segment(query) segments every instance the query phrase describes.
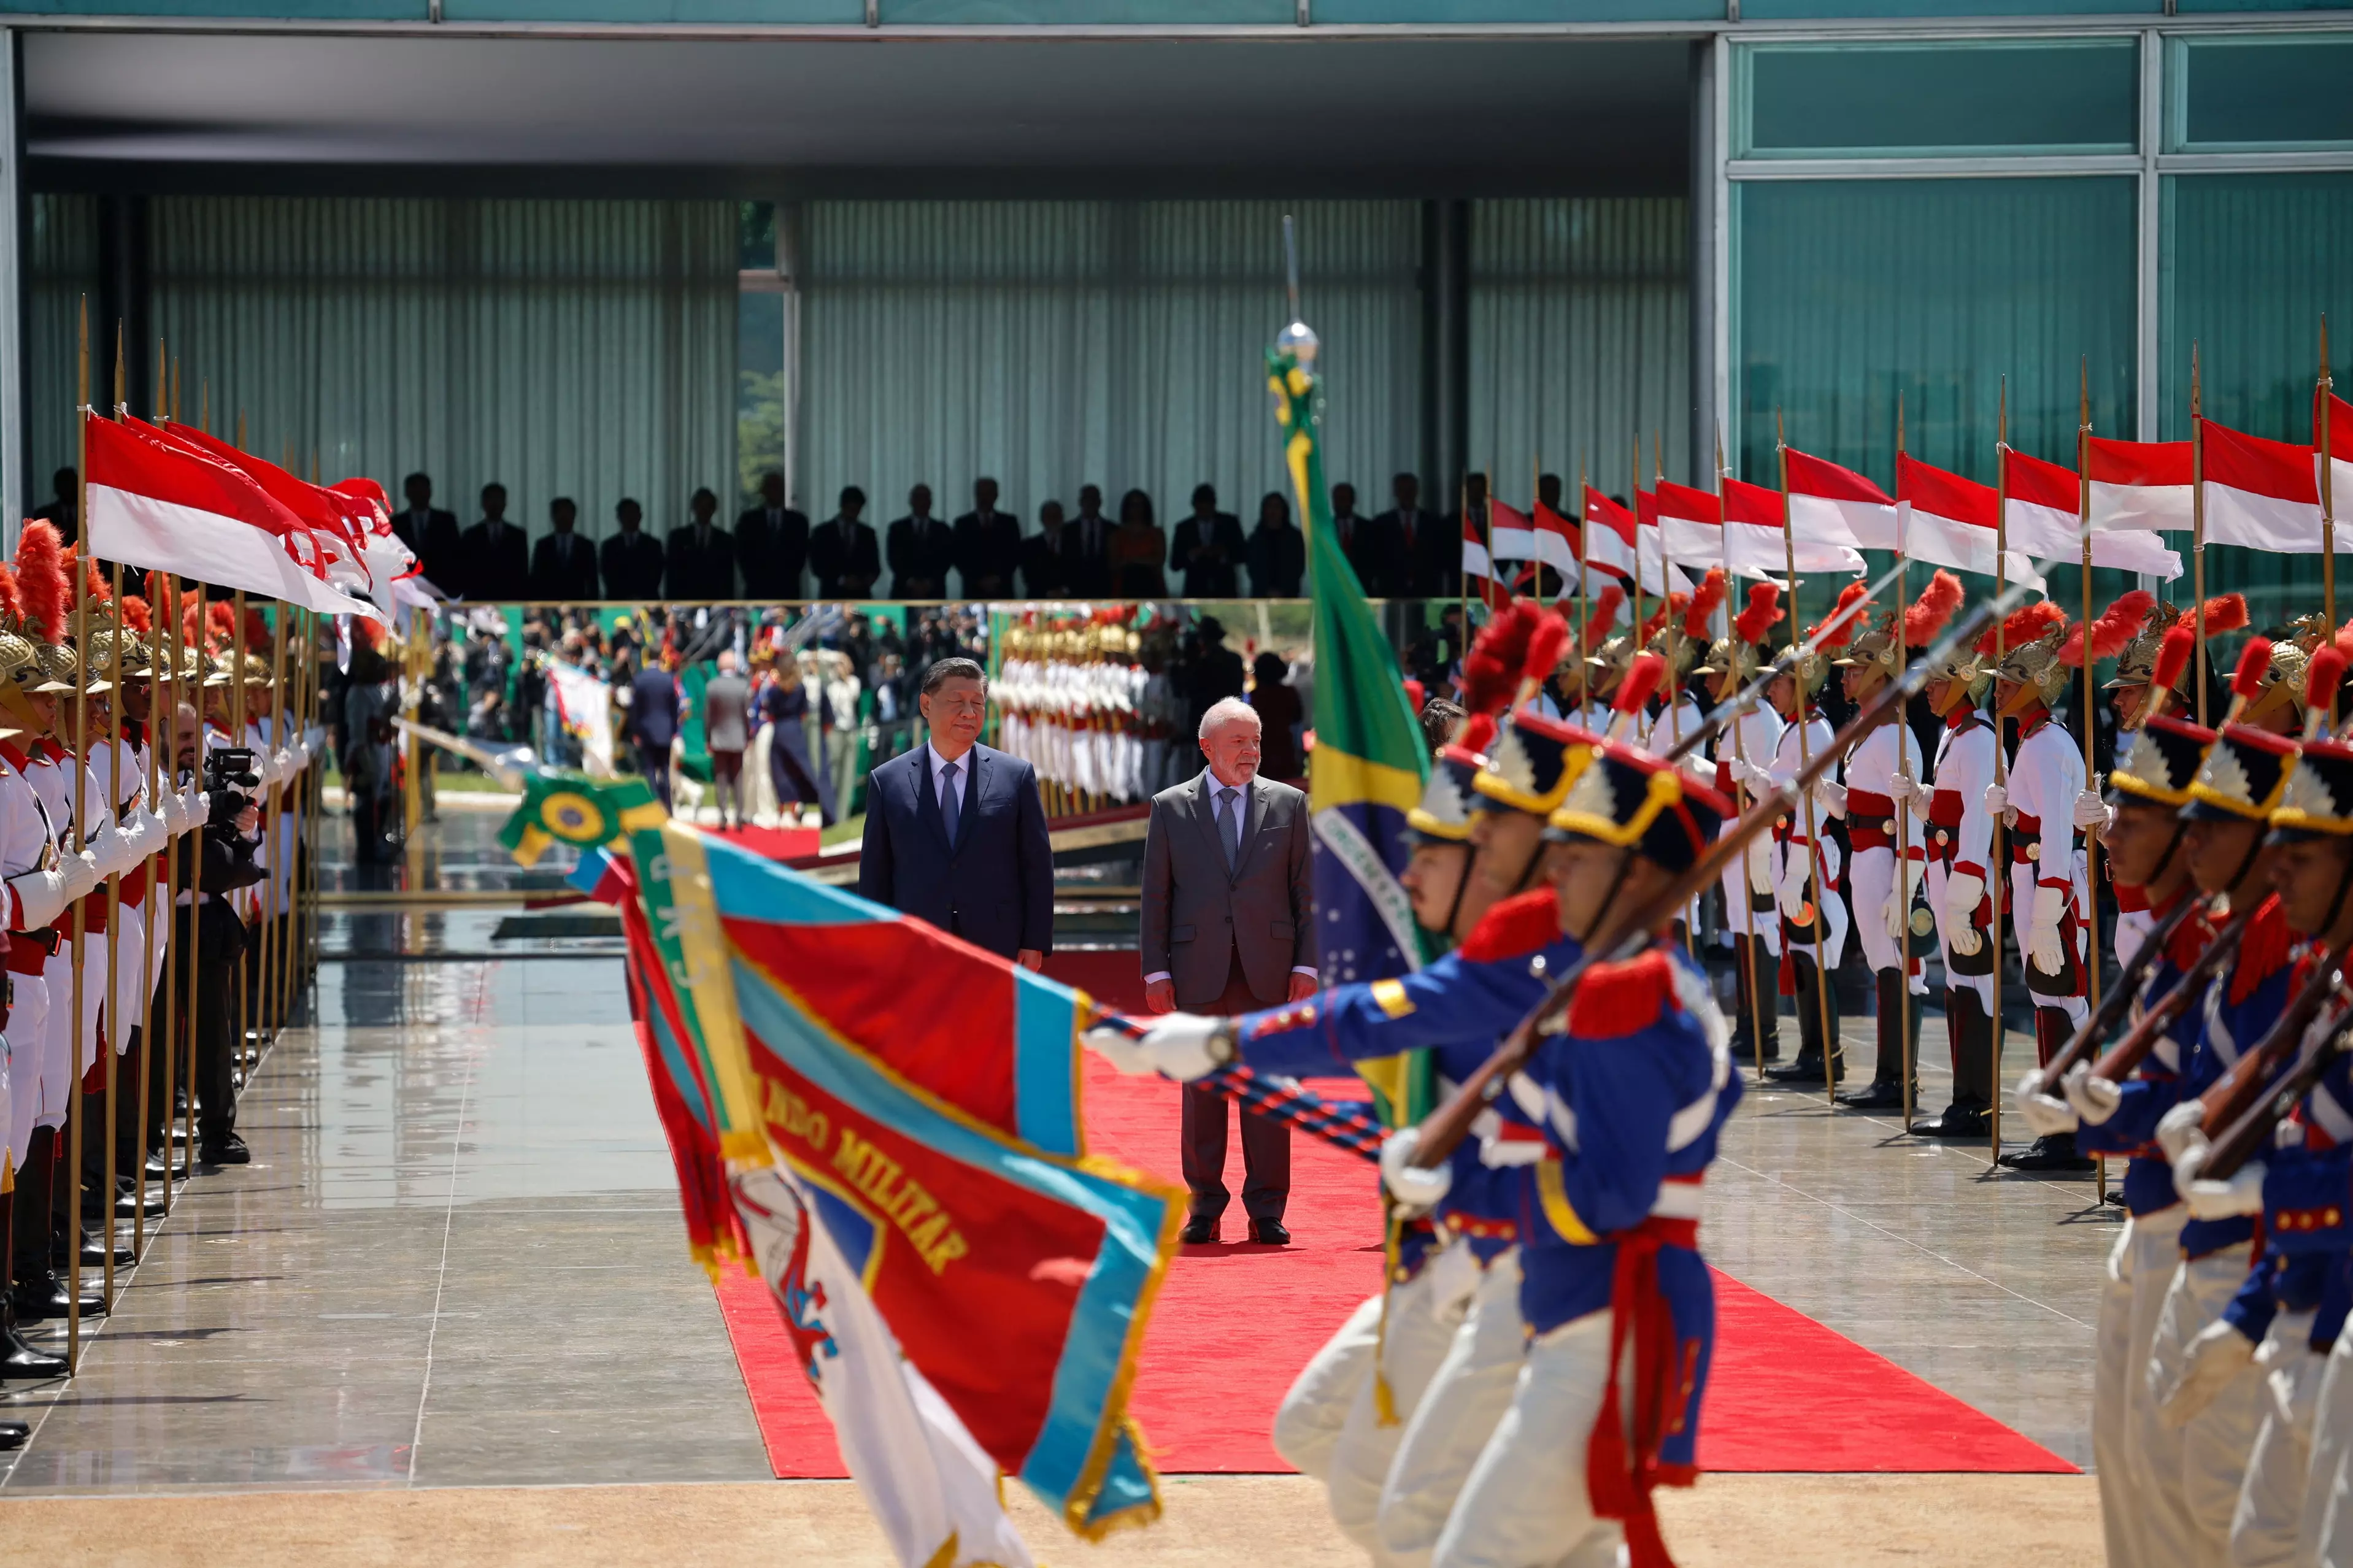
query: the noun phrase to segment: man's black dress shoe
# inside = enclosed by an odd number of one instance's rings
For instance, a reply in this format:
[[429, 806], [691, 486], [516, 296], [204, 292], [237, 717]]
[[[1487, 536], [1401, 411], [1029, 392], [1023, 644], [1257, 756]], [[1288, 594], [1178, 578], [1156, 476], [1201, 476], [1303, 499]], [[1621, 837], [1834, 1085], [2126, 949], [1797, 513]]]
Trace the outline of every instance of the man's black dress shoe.
[[1796, 1059], [1788, 1065], [1767, 1068], [1764, 1077], [1772, 1082], [1797, 1084], [1824, 1082], [1823, 1062], [1821, 1056], [1801, 1053]]
[[[20, 1294], [17, 1300], [17, 1318], [20, 1322], [51, 1320], [62, 1322], [69, 1316], [71, 1299], [69, 1293], [69, 1281], [53, 1271], [30, 1285], [32, 1310], [28, 1310], [26, 1296]], [[80, 1317], [87, 1318], [105, 1316], [107, 1309], [102, 1296], [86, 1296], [80, 1301]]]
[[1252, 1219], [1249, 1228], [1250, 1239], [1255, 1243], [1278, 1247], [1288, 1245], [1291, 1239], [1290, 1233], [1282, 1224], [1274, 1220]]
[[2092, 1170], [2095, 1162], [2077, 1152], [2072, 1134], [2061, 1133], [2039, 1137], [2028, 1150], [2000, 1155], [1998, 1163], [2006, 1167], [2021, 1171], [2077, 1173]]
[[27, 1343], [11, 1322], [0, 1329], [0, 1381], [39, 1381], [66, 1376], [68, 1369], [67, 1359], [34, 1348]]
[[1963, 1140], [1988, 1137], [1990, 1131], [1989, 1111], [1985, 1108], [1957, 1104], [1949, 1107], [1936, 1119], [1913, 1124], [1908, 1130], [1913, 1135], [1950, 1140]]
[[147, 1174], [151, 1182], [162, 1180], [167, 1178], [174, 1180], [184, 1179], [188, 1174], [188, 1167], [184, 1162], [167, 1167], [161, 1154], [150, 1154], [145, 1163]]
[[1835, 1098], [1838, 1104], [1847, 1108], [1862, 1110], [1902, 1109], [1905, 1096], [1899, 1084], [1873, 1082], [1861, 1089], [1841, 1092]]
[[202, 1142], [199, 1156], [201, 1163], [216, 1166], [248, 1163], [250, 1156], [246, 1144], [236, 1133], [230, 1131], [215, 1140], [208, 1139]]
[[29, 1439], [30, 1428], [26, 1424], [14, 1421], [0, 1421], [0, 1452], [13, 1451], [22, 1447]]
[[1219, 1240], [1219, 1227], [1218, 1220], [1195, 1217], [1187, 1220], [1180, 1235], [1180, 1240], [1183, 1245], [1210, 1245]]
[[[95, 1228], [87, 1228], [81, 1231], [81, 1261], [85, 1268], [103, 1268], [107, 1260], [107, 1249], [102, 1231]], [[118, 1267], [126, 1267], [136, 1262], [136, 1254], [125, 1240], [114, 1247], [114, 1261]], [[51, 1259], [53, 1269], [63, 1272], [67, 1262], [62, 1241], [52, 1244]]]

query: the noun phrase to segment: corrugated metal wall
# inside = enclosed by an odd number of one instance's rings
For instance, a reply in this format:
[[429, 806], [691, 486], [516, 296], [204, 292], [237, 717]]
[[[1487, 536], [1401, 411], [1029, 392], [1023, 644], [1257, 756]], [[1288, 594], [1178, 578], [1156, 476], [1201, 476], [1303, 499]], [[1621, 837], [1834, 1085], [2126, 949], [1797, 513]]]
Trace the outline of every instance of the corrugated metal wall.
[[103, 398], [111, 326], [98, 321], [98, 201], [90, 196], [37, 195], [30, 202], [30, 234], [26, 261], [27, 321], [26, 345], [26, 420], [30, 466], [23, 491], [26, 511], [49, 500], [53, 471], [77, 462], [76, 399], [77, 310], [84, 295], [90, 299], [93, 391]]
[[1100, 484], [1111, 509], [1129, 487], [1147, 490], [1166, 524], [1183, 515], [1196, 483], [1215, 484], [1226, 509], [1250, 519], [1261, 493], [1287, 488], [1263, 373], [1263, 351], [1285, 321], [1280, 218], [1287, 209], [1300, 219], [1304, 313], [1327, 342], [1331, 395], [1326, 468], [1335, 479], [1411, 460], [1419, 418], [1419, 217], [1414, 203], [817, 203], [806, 208], [799, 267], [804, 338], [800, 499], [816, 519], [830, 515], [842, 485], [866, 489], [874, 521], [901, 516], [912, 484], [931, 483], [943, 516], [967, 510], [975, 477], [997, 478], [1006, 507], [1030, 518], [1050, 498], [1073, 510], [1082, 483]]
[[1690, 279], [1687, 203], [1681, 197], [1530, 199], [1473, 203], [1472, 223], [1468, 467], [1489, 471], [1497, 494], [1517, 506], [1527, 503], [1538, 468], [1560, 474], [1572, 489], [1581, 463], [1602, 490], [1624, 493], [1640, 438], [1644, 483], [1651, 472], [1653, 440], [1662, 440], [1668, 477], [1691, 481]]
[[695, 486], [733, 493], [736, 207], [725, 203], [164, 198], [152, 205], [153, 321], [184, 369], [185, 416], [197, 417], [200, 387], [208, 390], [214, 430], [234, 434], [241, 412], [250, 450], [335, 478], [365, 473], [394, 489], [412, 469], [433, 475], [437, 501], [470, 521], [479, 487], [494, 479], [509, 487], [511, 518], [543, 530], [548, 500], [567, 494], [580, 502], [584, 532], [603, 533], [621, 496], [640, 499], [652, 529], [680, 521]]

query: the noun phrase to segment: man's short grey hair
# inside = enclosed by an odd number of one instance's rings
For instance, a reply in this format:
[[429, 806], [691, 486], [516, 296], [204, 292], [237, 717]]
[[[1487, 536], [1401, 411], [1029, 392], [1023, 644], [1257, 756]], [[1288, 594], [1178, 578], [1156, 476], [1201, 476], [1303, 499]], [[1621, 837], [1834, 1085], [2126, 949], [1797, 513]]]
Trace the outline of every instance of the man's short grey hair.
[[1262, 728], [1262, 721], [1253, 707], [1240, 698], [1228, 697], [1217, 701], [1205, 712], [1200, 723], [1198, 739], [1206, 742], [1218, 727], [1230, 721], [1240, 719], [1249, 721], [1254, 727]]
[[934, 695], [945, 681], [954, 679], [966, 679], [980, 682], [985, 696], [987, 679], [986, 670], [976, 661], [964, 658], [948, 658], [937, 660], [926, 668], [921, 687], [921, 693], [925, 696]]

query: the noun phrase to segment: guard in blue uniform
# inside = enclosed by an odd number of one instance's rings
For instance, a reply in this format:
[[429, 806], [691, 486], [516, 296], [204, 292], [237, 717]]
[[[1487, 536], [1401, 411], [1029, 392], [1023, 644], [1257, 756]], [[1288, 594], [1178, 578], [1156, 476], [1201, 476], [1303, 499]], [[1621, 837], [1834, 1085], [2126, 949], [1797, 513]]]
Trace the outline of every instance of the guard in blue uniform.
[[[2151, 1496], [2153, 1478], [2179, 1473], [2179, 1433], [2160, 1422], [2145, 1375], [2158, 1318], [2178, 1263], [2186, 1211], [2175, 1191], [2171, 1167], [2155, 1139], [2158, 1121], [2178, 1103], [2186, 1038], [2193, 1038], [2198, 1019], [2191, 1015], [2161, 1038], [2130, 1080], [2120, 1084], [2094, 1079], [2081, 1067], [2061, 1086], [2050, 1085], [2040, 1067], [2026, 1072], [2014, 1097], [2019, 1117], [2040, 1138], [2072, 1133], [2079, 1152], [2126, 1158], [2122, 1196], [2128, 1218], [2110, 1255], [2096, 1324], [2093, 1439], [2108, 1562], [2120, 1564], [2167, 1561], [2144, 1538], [2151, 1523], [2180, 1510], [2178, 1495]], [[2191, 876], [2181, 816], [2214, 732], [2180, 720], [2151, 719], [2109, 774], [2110, 823], [2100, 832], [2114, 886], [2126, 889], [2160, 923], [2185, 900], [2205, 900]], [[2133, 1023], [2174, 992], [2214, 935], [2202, 909], [2185, 917], [2145, 975], [2130, 1011]]]
[[[1701, 969], [1660, 928], [1641, 955], [1588, 971], [1569, 1007], [1512, 1086], [1513, 1100], [1541, 1106], [1547, 1151], [1524, 1193], [1522, 1311], [1531, 1338], [1512, 1405], [1483, 1447], [1433, 1553], [1439, 1568], [1660, 1567], [1667, 1562], [1649, 1499], [1652, 1487], [1694, 1479], [1698, 1414], [1715, 1333], [1713, 1289], [1697, 1245], [1701, 1180], [1740, 1091], [1725, 1021]], [[1665, 890], [1708, 848], [1728, 807], [1723, 797], [1645, 752], [1614, 742], [1597, 749], [1552, 817], [1546, 867], [1562, 931], [1577, 941]], [[1442, 1187], [1452, 1166], [1430, 1173], [1384, 1156], [1395, 1187], [1425, 1176]]]
[[[2353, 1259], [2353, 1060], [2340, 1051], [2299, 1102], [2267, 1158], [2250, 1161], [2225, 1180], [2191, 1176], [2182, 1185], [2187, 1207], [2199, 1221], [2263, 1217], [2263, 1247], [2245, 1282], [2219, 1321], [2203, 1330], [2168, 1414], [2188, 1415], [2261, 1366], [2259, 1418], [2228, 1540], [2232, 1564], [2309, 1563], [2318, 1554], [2298, 1552], [2314, 1447], [2314, 1416], [2321, 1383], [2345, 1318], [2348, 1262]], [[2306, 945], [2291, 978], [2292, 991], [2302, 991], [2316, 966], [2353, 937], [2353, 746], [2315, 740], [2305, 743], [2271, 825], [2274, 878], [2287, 926]], [[2341, 994], [2318, 1013], [2300, 1045], [2315, 1050], [2353, 1023], [2353, 1012]], [[2334, 1464], [2322, 1489], [2335, 1489]]]

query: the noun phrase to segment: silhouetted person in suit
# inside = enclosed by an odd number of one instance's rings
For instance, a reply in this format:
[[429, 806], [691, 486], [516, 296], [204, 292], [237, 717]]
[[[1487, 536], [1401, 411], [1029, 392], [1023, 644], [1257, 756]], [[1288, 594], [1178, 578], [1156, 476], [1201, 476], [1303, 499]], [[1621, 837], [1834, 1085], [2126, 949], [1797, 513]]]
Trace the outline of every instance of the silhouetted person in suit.
[[1247, 540], [1247, 557], [1253, 596], [1292, 598], [1299, 596], [1305, 563], [1303, 534], [1292, 523], [1287, 500], [1280, 491], [1269, 493], [1262, 499], [1259, 521]]
[[675, 655], [659, 656], [633, 679], [629, 713], [625, 724], [625, 734], [636, 745], [639, 767], [667, 810], [670, 796], [670, 750], [682, 718], [682, 700], [672, 667]]
[[786, 506], [782, 473], [772, 471], [762, 477], [761, 505], [744, 510], [739, 517], [735, 535], [735, 550], [744, 596], [757, 600], [782, 601], [800, 598], [801, 572], [807, 556], [809, 527], [806, 515]]
[[51, 521], [56, 528], [64, 545], [70, 548], [78, 542], [79, 484], [78, 470], [71, 467], [58, 468], [53, 476], [53, 500], [34, 510], [33, 517]]
[[659, 542], [642, 530], [642, 507], [631, 498], [617, 502], [615, 514], [618, 531], [603, 542], [600, 553], [606, 599], [644, 602], [657, 596], [663, 572], [664, 553]]
[[1183, 595], [1194, 598], [1229, 598], [1239, 596], [1239, 568], [1247, 548], [1238, 518], [1217, 510], [1215, 488], [1204, 483], [1197, 487], [1192, 496], [1193, 514], [1177, 524], [1171, 545], [1168, 567], [1183, 575]]
[[395, 532], [418, 559], [420, 575], [447, 595], [463, 592], [458, 571], [461, 542], [459, 527], [452, 512], [431, 507], [432, 482], [427, 474], [418, 471], [406, 477], [403, 488], [408, 510], [395, 514], [390, 521]]
[[1392, 520], [1364, 518], [1356, 513], [1356, 494], [1352, 484], [1343, 483], [1332, 487], [1333, 527], [1338, 547], [1354, 570], [1366, 596], [1388, 596], [1396, 592], [1395, 584], [1402, 574], [1401, 549]]
[[1078, 501], [1078, 514], [1064, 526], [1065, 592], [1075, 597], [1102, 597], [1113, 593], [1113, 576], [1108, 546], [1114, 525], [1102, 513], [1103, 497], [1099, 488], [1091, 484], [1081, 487]]
[[954, 557], [965, 596], [976, 598], [1002, 598], [1014, 593], [1014, 572], [1022, 553], [1021, 524], [1016, 515], [997, 510], [998, 486], [993, 479], [983, 478], [975, 481], [975, 510], [957, 518], [954, 525]]
[[690, 500], [691, 521], [672, 531], [668, 541], [668, 599], [679, 603], [705, 603], [735, 597], [733, 535], [716, 525], [717, 497], [709, 488], [700, 488]]
[[874, 529], [860, 520], [867, 500], [860, 488], [849, 485], [839, 493], [839, 510], [835, 517], [811, 530], [807, 560], [819, 599], [860, 599], [871, 596], [881, 571], [881, 560]]
[[947, 523], [931, 515], [933, 498], [929, 486], [918, 483], [909, 493], [910, 514], [890, 523], [886, 538], [886, 556], [893, 576], [893, 596], [904, 599], [944, 599], [947, 574], [955, 560], [954, 533]]
[[484, 486], [480, 495], [483, 519], [466, 530], [461, 539], [458, 592], [478, 603], [499, 604], [522, 602], [530, 595], [529, 548], [523, 531], [504, 519], [508, 497], [504, 487], [495, 481]]
[[1069, 593], [1069, 560], [1063, 509], [1058, 500], [1047, 500], [1039, 510], [1039, 532], [1021, 540], [1021, 571], [1025, 592], [1032, 598], [1056, 598]]
[[1407, 597], [1455, 597], [1461, 562], [1458, 534], [1448, 538], [1440, 519], [1419, 505], [1419, 480], [1410, 472], [1395, 475], [1392, 483], [1393, 508], [1377, 520], [1394, 533], [1399, 568], [1391, 577], [1391, 593]]
[[1198, 648], [1184, 694], [1187, 701], [1187, 724], [1197, 731], [1206, 715], [1219, 701], [1245, 696], [1245, 667], [1240, 654], [1224, 646], [1225, 629], [1216, 616], [1203, 616], [1197, 624]]
[[598, 574], [594, 543], [576, 533], [577, 505], [569, 498], [558, 498], [550, 503], [551, 533], [534, 545], [531, 573], [531, 598], [539, 602], [596, 599], [598, 595]]

